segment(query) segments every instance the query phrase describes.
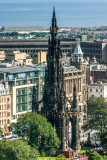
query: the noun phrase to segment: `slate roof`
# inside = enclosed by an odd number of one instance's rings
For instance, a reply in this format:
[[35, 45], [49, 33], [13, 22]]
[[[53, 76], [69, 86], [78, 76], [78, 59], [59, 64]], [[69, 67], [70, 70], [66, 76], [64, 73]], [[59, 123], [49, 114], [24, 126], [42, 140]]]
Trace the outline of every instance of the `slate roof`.
[[63, 62], [70, 64], [70, 61], [71, 57], [63, 57]]
[[3, 73], [11, 73], [9, 74], [18, 73], [29, 72], [39, 70], [36, 68], [25, 66], [16, 66], [18, 67], [13, 67], [9, 68], [11, 67], [7, 68], [0, 68], [0, 72]]
[[65, 73], [70, 73], [77, 72], [81, 72], [83, 71], [78, 69], [74, 66], [67, 65], [63, 66], [64, 72]]

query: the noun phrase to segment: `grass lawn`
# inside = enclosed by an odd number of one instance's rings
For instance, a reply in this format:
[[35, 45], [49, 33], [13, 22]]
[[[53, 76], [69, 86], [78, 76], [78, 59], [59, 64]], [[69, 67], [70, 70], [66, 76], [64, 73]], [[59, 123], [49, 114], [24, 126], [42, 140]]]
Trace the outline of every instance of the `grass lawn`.
[[[56, 160], [57, 157], [39, 157], [39, 160], [52, 160]], [[51, 159], [49, 159], [49, 158], [50, 158]]]
[[81, 152], [83, 153], [84, 151], [84, 154], [87, 150], [87, 152], [92, 149], [94, 149], [94, 147], [82, 147]]

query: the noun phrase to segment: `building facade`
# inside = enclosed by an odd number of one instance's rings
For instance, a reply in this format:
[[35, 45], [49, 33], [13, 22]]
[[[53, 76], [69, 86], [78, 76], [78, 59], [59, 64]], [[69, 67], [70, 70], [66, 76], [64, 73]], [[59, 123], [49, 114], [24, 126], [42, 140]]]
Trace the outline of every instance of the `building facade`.
[[71, 66], [75, 66], [75, 67], [77, 71], [78, 72], [74, 71], [73, 76], [71, 76], [72, 82], [74, 81], [77, 87], [77, 101], [78, 105], [80, 122], [80, 125], [81, 127], [86, 119], [87, 115], [87, 96], [86, 81], [86, 61], [84, 61], [83, 57], [83, 53], [79, 43], [78, 41], [77, 44], [73, 54], [73, 61], [71, 58], [70, 64]]
[[[7, 49], [11, 50], [20, 50], [22, 52], [28, 53], [32, 53], [41, 52], [39, 51], [47, 52], [48, 50], [48, 39], [46, 38], [42, 39], [32, 39], [24, 40], [26, 39], [16, 40], [0, 40], [0, 50], [2, 51]], [[84, 54], [84, 58], [89, 57], [90, 59], [91, 60], [94, 56], [98, 62], [100, 62], [107, 63], [107, 43], [101, 42], [96, 42], [90, 41], [92, 42], [87, 41], [89, 42], [81, 42], [80, 45]], [[76, 45], [76, 41], [68, 40], [64, 39], [61, 39], [61, 51], [64, 53], [68, 53], [72, 56], [73, 53]]]
[[[44, 77], [45, 75], [45, 67], [44, 65], [40, 65], [38, 66], [27, 66], [17, 67], [1, 68], [0, 71], [0, 78], [3, 82], [4, 81], [8, 82], [9, 86], [10, 86], [12, 99], [11, 102], [11, 111], [12, 121], [10, 122], [16, 122], [17, 118], [22, 114], [32, 110], [32, 101], [33, 89], [36, 85], [37, 90], [36, 88], [37, 95], [36, 93], [37, 99], [37, 100], [41, 100], [43, 96]], [[41, 109], [42, 103], [39, 108]]]
[[84, 54], [84, 58], [85, 58], [89, 57], [90, 61], [94, 58], [92, 57], [95, 57], [97, 61], [98, 62], [103, 63], [101, 62], [106, 63], [107, 63], [107, 44], [106, 43], [98, 42], [81, 42], [81, 47]]
[[88, 98], [89, 98], [94, 95], [96, 97], [102, 97], [107, 98], [107, 83], [105, 83], [101, 81], [97, 81], [97, 83], [93, 83], [89, 85], [88, 86]]
[[6, 62], [19, 65], [21, 66], [26, 65], [31, 65], [33, 61], [32, 58], [27, 57], [27, 54], [25, 53], [23, 53], [19, 51], [6, 50], [5, 53], [5, 62]]
[[33, 60], [33, 64], [46, 63], [47, 63], [46, 56], [47, 58], [47, 51], [43, 52], [44, 51], [38, 51], [40, 52], [33, 53], [29, 53], [29, 55]]
[[11, 99], [10, 88], [8, 84], [8, 82], [4, 82], [6, 83], [0, 83], [0, 127], [2, 131], [3, 136], [4, 135], [7, 135], [8, 134], [10, 130], [11, 118], [11, 110], [12, 108], [11, 103]]

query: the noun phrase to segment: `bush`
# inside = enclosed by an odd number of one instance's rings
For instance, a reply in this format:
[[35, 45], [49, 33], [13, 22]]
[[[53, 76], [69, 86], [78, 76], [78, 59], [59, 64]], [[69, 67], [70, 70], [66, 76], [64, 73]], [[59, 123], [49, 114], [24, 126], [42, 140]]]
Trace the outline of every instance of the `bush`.
[[99, 155], [95, 150], [94, 152], [89, 155], [88, 160], [103, 160], [103, 157]]
[[59, 154], [57, 157], [57, 160], [66, 160], [65, 156], [63, 154]]

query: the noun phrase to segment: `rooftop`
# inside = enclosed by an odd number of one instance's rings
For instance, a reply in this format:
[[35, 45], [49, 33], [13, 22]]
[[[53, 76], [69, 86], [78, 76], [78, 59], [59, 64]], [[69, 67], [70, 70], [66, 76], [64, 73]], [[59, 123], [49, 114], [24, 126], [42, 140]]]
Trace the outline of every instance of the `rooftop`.
[[102, 86], [107, 86], [107, 83], [103, 83], [102, 81], [97, 81], [97, 83], [93, 83], [88, 86], [95, 86], [93, 87]]
[[79, 43], [78, 41], [73, 54], [76, 54], [83, 55], [82, 49], [81, 48]]
[[0, 73], [11, 73], [9, 74], [18, 73], [29, 72], [39, 70], [36, 68], [32, 67], [28, 66], [30, 67], [26, 66], [19, 66], [15, 67], [3, 68], [0, 68]]
[[71, 57], [63, 57], [63, 61], [64, 63], [68, 63], [69, 65]]
[[64, 73], [68, 73], [79, 72], [83, 72], [75, 67], [76, 66], [65, 65], [64, 67], [63, 65], [64, 71]]

